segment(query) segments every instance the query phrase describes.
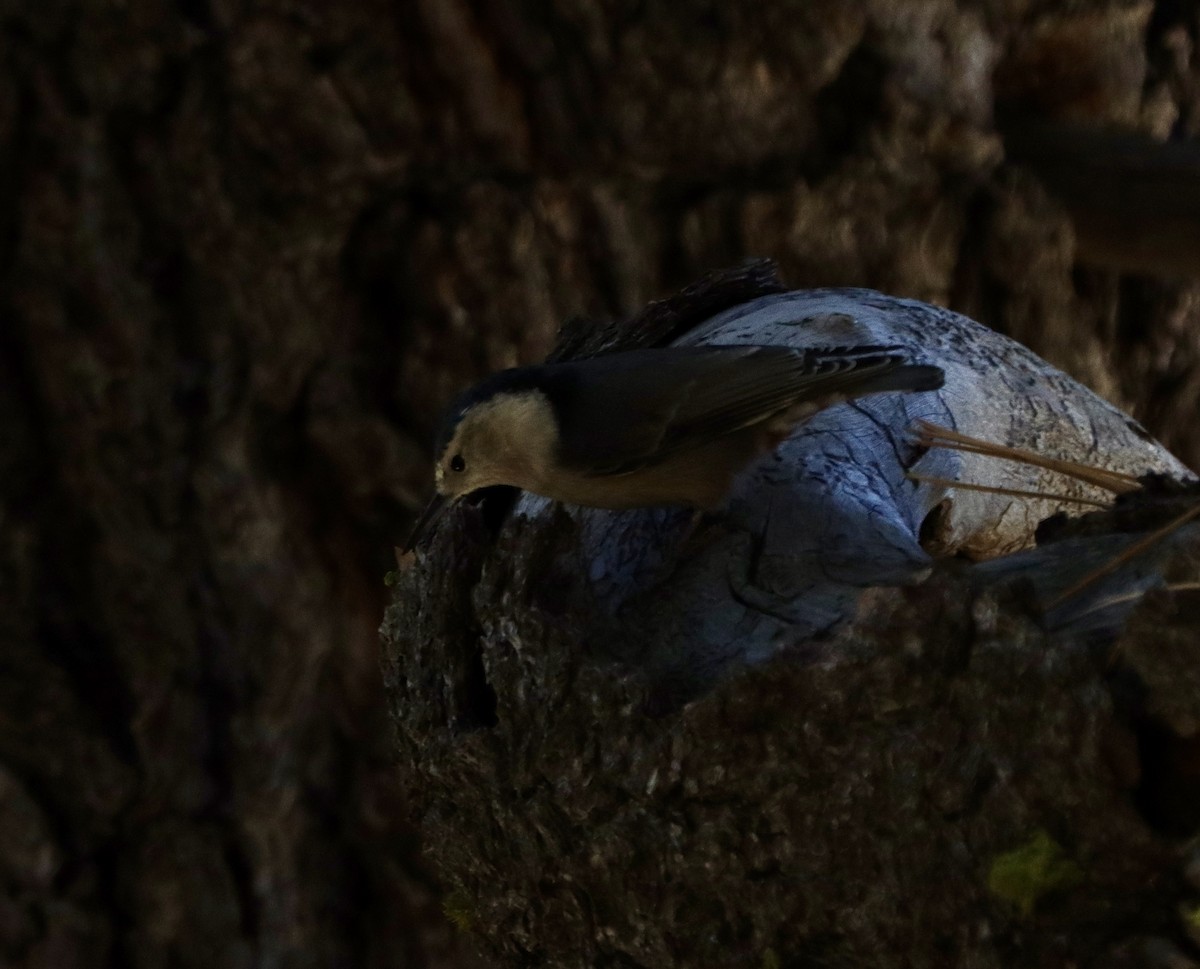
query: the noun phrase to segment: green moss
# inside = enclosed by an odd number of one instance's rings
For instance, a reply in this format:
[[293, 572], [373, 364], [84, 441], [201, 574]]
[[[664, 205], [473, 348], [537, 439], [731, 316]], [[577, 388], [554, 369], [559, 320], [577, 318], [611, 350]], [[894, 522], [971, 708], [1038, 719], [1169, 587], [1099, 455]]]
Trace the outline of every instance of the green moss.
[[1048, 894], [1068, 890], [1082, 882], [1083, 872], [1079, 865], [1067, 856], [1063, 848], [1044, 830], [1039, 829], [1027, 843], [994, 859], [988, 875], [988, 887], [992, 893], [1014, 905], [1026, 918], [1032, 914], [1039, 900]]
[[761, 969], [780, 969], [781, 963], [779, 958], [774, 949], [769, 948], [763, 953]]
[[470, 899], [464, 891], [457, 890], [449, 893], [442, 900], [442, 909], [448, 920], [458, 929], [465, 932], [473, 931], [474, 925], [474, 910]]
[[1190, 907], [1183, 908], [1183, 919], [1189, 928], [1196, 931], [1200, 931], [1200, 903]]

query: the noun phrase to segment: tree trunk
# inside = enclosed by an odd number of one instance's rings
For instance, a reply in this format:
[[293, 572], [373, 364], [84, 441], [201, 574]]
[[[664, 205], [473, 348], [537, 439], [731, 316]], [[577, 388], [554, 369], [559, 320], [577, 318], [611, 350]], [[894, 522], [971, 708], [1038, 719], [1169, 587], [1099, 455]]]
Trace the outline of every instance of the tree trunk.
[[[913, 0], [899, 3], [545, 3], [408, 0], [249, 6], [225, 2], [9, 4], [0, 17], [0, 960], [14, 966], [468, 965], [477, 941], [440, 911], [442, 889], [421, 856], [413, 821], [437, 790], [404, 794], [415, 755], [406, 738], [399, 771], [377, 665], [383, 577], [430, 483], [426, 439], [451, 393], [486, 371], [546, 355], [559, 324], [573, 315], [620, 316], [719, 265], [774, 256], [790, 286], [863, 285], [943, 303], [1018, 337], [1131, 411], [1193, 468], [1200, 461], [1200, 288], [1190, 280], [1121, 275], [1120, 245], [1090, 236], [1077, 248], [1073, 198], [1063, 201], [1039, 181], [1037, 159], [1008, 161], [994, 118], [1193, 136], [1200, 121], [1195, 3], [1006, 4]], [[808, 740], [815, 790], [854, 801], [853, 773], [834, 769], [871, 750], [845, 744], [830, 697], [860, 689], [855, 723], [870, 724], [880, 673], [864, 665], [843, 683], [761, 674], [756, 681], [802, 732], [801, 709], [832, 713]], [[1013, 744], [1026, 716], [1050, 716], [1061, 685], [1096, 675], [1068, 656], [1032, 683], [1019, 676], [1042, 642], [1017, 619], [996, 620], [1015, 650], [990, 653], [967, 676], [1008, 685]], [[593, 935], [629, 912], [616, 883], [587, 918], [548, 906], [488, 950], [551, 952], [547, 938], [595, 946]], [[707, 714], [667, 730], [622, 722], [611, 729], [684, 745], [678, 755], [700, 772], [709, 749], [737, 758], [738, 725], [765, 714], [730, 698], [728, 721]], [[814, 962], [864, 950], [828, 917], [848, 896], [809, 898], [813, 910], [792, 937], [815, 930]], [[980, 931], [973, 908], [918, 912], [926, 945]], [[946, 813], [969, 811], [987, 767], [946, 760]], [[1148, 872], [1170, 845], [1130, 814], [1128, 875]], [[706, 939], [664, 941], [665, 922], [647, 908], [633, 960], [708, 945]], [[925, 723], [912, 714], [914, 737], [972, 730], [968, 690]], [[786, 939], [758, 950], [759, 923], [722, 938], [751, 965], [787, 964]], [[510, 926], [459, 885], [447, 905], [460, 924]], [[952, 686], [954, 609], [945, 655], [913, 687], [918, 699]], [[629, 686], [587, 673], [569, 702], [620, 702]], [[1042, 829], [1066, 851], [1068, 812], [1028, 809], [1028, 842]], [[739, 805], [767, 795], [749, 787], [706, 821], [761, 841], [781, 835], [741, 831]], [[875, 787], [860, 799], [907, 824], [910, 789]], [[1061, 740], [1085, 745], [1079, 771], [1099, 764], [1090, 706]], [[469, 672], [461, 704], [469, 725], [487, 723], [487, 694]], [[675, 838], [698, 818], [650, 814], [642, 837]], [[787, 835], [796, 849], [821, 853], [836, 880], [838, 846]], [[663, 898], [716, 925], [712, 898]], [[946, 849], [1006, 851], [993, 830]], [[786, 876], [767, 854], [754, 876], [774, 892]], [[902, 902], [905, 885], [887, 885], [863, 912]], [[630, 887], [652, 895], [628, 839]], [[915, 872], [939, 835], [907, 842]], [[1137, 900], [1173, 899], [1171, 884], [1154, 882]], [[943, 741], [916, 746], [914, 779]], [[421, 838], [452, 831], [424, 814]], [[574, 829], [528, 828], [556, 843]], [[470, 842], [442, 841], [437, 863]], [[788, 817], [807, 809], [776, 790]], [[687, 784], [685, 775], [658, 775], [653, 785]]]

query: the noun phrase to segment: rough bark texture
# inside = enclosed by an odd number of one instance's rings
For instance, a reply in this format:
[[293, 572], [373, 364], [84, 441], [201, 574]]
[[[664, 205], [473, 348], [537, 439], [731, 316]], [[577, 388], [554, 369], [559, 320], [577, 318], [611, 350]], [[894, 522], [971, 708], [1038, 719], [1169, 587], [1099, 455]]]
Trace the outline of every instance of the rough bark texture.
[[[401, 795], [377, 667], [383, 572], [428, 483], [427, 431], [451, 392], [487, 370], [547, 353], [557, 325], [574, 314], [617, 315], [746, 253], [777, 257], [791, 286], [855, 284], [942, 302], [1013, 334], [1133, 412], [1194, 468], [1200, 458], [1200, 288], [1186, 280], [1124, 275], [1079, 260], [1121, 246], [1077, 246], [1068, 207], [1027, 166], [1006, 159], [994, 112], [1192, 137], [1200, 124], [1196, 3], [1132, 2], [590, 3], [480, 2], [100, 3], [7, 3], [0, 11], [0, 961], [16, 966], [465, 965], [474, 943], [446, 922], [408, 821], [416, 802]], [[1008, 723], [1052, 715], [1063, 684], [1081, 767], [1098, 770], [1095, 671], [1078, 653], [1055, 653], [1039, 667], [1040, 639], [1024, 619], [1000, 617], [995, 647], [965, 659], [909, 657], [883, 642], [879, 655], [919, 666], [926, 697], [955, 675], [1010, 683]], [[855, 774], [833, 770], [887, 742], [871, 692], [880, 672], [869, 663], [816, 683], [808, 670], [754, 675], [802, 732], [801, 697], [835, 735], [806, 740], [811, 773], [850, 804]], [[650, 724], [629, 713], [613, 757], [676, 736], [689, 773], [661, 776], [641, 805], [679, 789], [678, 814], [651, 818], [693, 867], [720, 844], [738, 850], [774, 836], [737, 823], [749, 789], [694, 828], [689, 783], [712, 744], [752, 744], [709, 717]], [[794, 897], [811, 902], [793, 937], [827, 938], [828, 961], [865, 952], [869, 937], [902, 944], [922, 925], [959, 939], [977, 931], [981, 860], [1015, 848], [983, 819], [961, 862], [965, 896], [897, 925], [882, 894], [866, 901], [853, 946], [833, 916], [853, 900], [802, 886]], [[1034, 777], [1023, 788], [1029, 824], [1073, 852], [1110, 836], [1128, 851], [1125, 869], [1096, 863], [1097, 886], [1131, 885], [1166, 849], [1119, 804], [1064, 805]], [[966, 739], [916, 745], [909, 784], [864, 796], [899, 822], [919, 815], [921, 771], [936, 753], [969, 792], [972, 712], [965, 700], [942, 711]], [[510, 912], [480, 911], [477, 895], [461, 919], [512, 931], [504, 953], [579, 920], [549, 908], [517, 928]], [[816, 850], [834, 873], [833, 845], [809, 843], [800, 825], [757, 870], [766, 894], [795, 852]], [[754, 965], [793, 957], [751, 920], [729, 937]], [[703, 932], [671, 942], [649, 915], [634, 958], [707, 949]], [[719, 922], [716, 896], [667, 896], [655, 904], [693, 905], [691, 927]], [[583, 679], [568, 702], [607, 704], [632, 686]], [[601, 927], [635, 916], [621, 898], [601, 895]], [[842, 690], [857, 695], [849, 727], [831, 718]], [[480, 718], [470, 654], [462, 715]], [[1152, 880], [1132, 897], [1158, 904], [1172, 887]], [[575, 815], [530, 834], [551, 839], [576, 830]], [[586, 833], [627, 822], [584, 814]], [[798, 821], [806, 800], [782, 800], [779, 810]], [[729, 695], [730, 718], [759, 717]], [[880, 744], [850, 743], [857, 724]]]
[[[1114, 652], [1072, 635], [1048, 635], [1029, 591], [946, 567], [915, 589], [882, 591], [865, 605], [855, 628], [739, 673], [689, 704], [662, 712], [652, 678], [595, 630], [595, 610], [576, 562], [578, 536], [566, 520], [507, 528], [494, 546], [478, 519], [464, 515], [400, 581], [401, 593], [384, 626], [402, 767], [422, 808], [429, 855], [452, 886], [450, 906], [502, 965], [739, 966], [1162, 966], [1186, 941], [1180, 918], [1190, 899], [1174, 840], [1200, 828], [1200, 778], [1195, 771], [1198, 661], [1194, 595], [1161, 595], [1145, 604]], [[1196, 580], [1200, 533], [1194, 533], [1176, 549], [1172, 567]], [[476, 581], [445, 578], [459, 568]]]

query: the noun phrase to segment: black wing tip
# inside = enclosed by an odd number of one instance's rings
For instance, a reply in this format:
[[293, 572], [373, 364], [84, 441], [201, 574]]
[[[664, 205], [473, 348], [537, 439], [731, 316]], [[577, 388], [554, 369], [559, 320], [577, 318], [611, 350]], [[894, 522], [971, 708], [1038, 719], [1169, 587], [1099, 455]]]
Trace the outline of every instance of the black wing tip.
[[913, 389], [929, 391], [941, 389], [945, 383], [945, 374], [941, 367], [930, 365], [909, 365], [909, 370], [920, 385]]
[[931, 365], [902, 363], [871, 382], [873, 390], [894, 390], [916, 392], [941, 390], [945, 382], [945, 372], [939, 367]]
[[881, 357], [894, 357], [902, 360], [907, 359], [907, 354], [912, 351], [902, 345], [870, 344], [855, 344], [851, 345], [784, 348], [796, 353], [805, 354], [815, 358], [842, 358], [849, 359]]

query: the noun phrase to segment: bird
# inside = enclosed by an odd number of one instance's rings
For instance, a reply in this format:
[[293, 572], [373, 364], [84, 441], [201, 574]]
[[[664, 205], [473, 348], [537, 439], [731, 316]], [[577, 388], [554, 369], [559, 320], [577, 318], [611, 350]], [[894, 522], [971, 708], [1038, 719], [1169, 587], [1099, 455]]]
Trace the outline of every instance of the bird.
[[782, 443], [797, 424], [832, 404], [872, 393], [933, 391], [942, 387], [944, 376], [940, 367], [910, 362], [910, 352], [899, 346], [801, 348], [767, 345], [708, 345], [615, 351], [579, 360], [514, 368], [495, 373], [462, 394], [444, 414], [435, 443], [435, 494], [414, 529], [406, 548], [413, 549], [454, 501], [485, 488], [502, 484], [570, 504], [613, 510], [677, 504], [702, 512], [717, 510], [730, 492], [734, 477], [758, 456]]

